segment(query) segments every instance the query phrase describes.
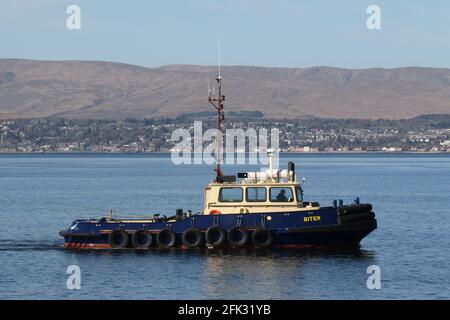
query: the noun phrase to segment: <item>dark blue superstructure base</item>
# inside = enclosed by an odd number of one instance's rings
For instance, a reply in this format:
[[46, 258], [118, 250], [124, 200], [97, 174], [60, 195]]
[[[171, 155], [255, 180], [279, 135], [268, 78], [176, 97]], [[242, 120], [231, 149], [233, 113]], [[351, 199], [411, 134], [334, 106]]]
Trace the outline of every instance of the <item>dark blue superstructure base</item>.
[[[184, 232], [189, 229], [195, 229], [200, 231], [203, 237], [208, 229], [213, 226], [220, 226], [225, 232], [235, 227], [244, 228], [249, 236], [244, 247], [253, 247], [258, 244], [251, 240], [255, 230], [264, 229], [271, 233], [272, 241], [268, 243], [271, 247], [298, 248], [345, 246], [354, 246], [359, 244], [362, 239], [378, 226], [370, 205], [352, 205], [339, 208], [329, 207], [323, 207], [317, 210], [304, 210], [293, 212], [286, 212], [209, 215], [195, 215], [177, 220], [113, 220], [104, 218], [99, 220], [75, 220], [70, 228], [59, 232], [65, 238], [65, 247], [76, 249], [108, 249], [114, 247], [110, 234], [116, 230], [126, 232], [125, 236], [130, 238], [124, 247], [134, 248], [132, 238], [134, 233], [139, 230], [145, 230], [153, 236], [153, 241], [145, 248], [158, 248], [156, 237], [162, 230], [171, 230], [175, 236], [175, 241], [169, 247], [190, 248], [183, 243], [182, 238]], [[228, 241], [224, 241], [220, 247], [232, 247]], [[211, 247], [206, 241], [202, 241], [202, 246]]]

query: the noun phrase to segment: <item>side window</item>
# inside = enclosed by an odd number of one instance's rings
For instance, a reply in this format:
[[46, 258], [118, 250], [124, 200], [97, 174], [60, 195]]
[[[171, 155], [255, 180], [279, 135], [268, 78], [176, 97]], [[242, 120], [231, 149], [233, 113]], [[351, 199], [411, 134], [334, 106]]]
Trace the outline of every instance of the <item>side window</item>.
[[246, 200], [249, 202], [265, 202], [267, 198], [266, 193], [266, 188], [262, 187], [248, 187], [246, 190]]
[[292, 189], [288, 187], [272, 187], [274, 188], [270, 188], [270, 201], [273, 202], [291, 202], [294, 200], [293, 196]]
[[222, 202], [242, 202], [243, 200], [243, 193], [242, 188], [238, 187], [229, 187], [225, 188], [221, 188], [219, 192], [219, 201]]
[[297, 201], [301, 201], [299, 202], [303, 201], [303, 191], [300, 185], [296, 187], [296, 193]]

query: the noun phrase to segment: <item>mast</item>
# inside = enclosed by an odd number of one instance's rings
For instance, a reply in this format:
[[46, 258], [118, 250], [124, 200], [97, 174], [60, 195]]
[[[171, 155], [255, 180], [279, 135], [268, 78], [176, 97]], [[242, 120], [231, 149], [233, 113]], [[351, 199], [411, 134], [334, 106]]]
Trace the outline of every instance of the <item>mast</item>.
[[223, 146], [222, 139], [223, 139], [221, 130], [222, 124], [224, 120], [224, 107], [223, 103], [225, 100], [225, 95], [222, 95], [222, 79], [220, 69], [220, 62], [219, 64], [218, 76], [215, 79], [218, 85], [218, 96], [216, 96], [214, 90], [209, 89], [208, 102], [215, 108], [217, 112], [216, 125], [216, 143], [215, 150], [216, 166], [215, 170], [216, 174], [216, 182], [218, 182], [219, 178], [224, 175], [221, 170], [222, 154], [222, 150]]

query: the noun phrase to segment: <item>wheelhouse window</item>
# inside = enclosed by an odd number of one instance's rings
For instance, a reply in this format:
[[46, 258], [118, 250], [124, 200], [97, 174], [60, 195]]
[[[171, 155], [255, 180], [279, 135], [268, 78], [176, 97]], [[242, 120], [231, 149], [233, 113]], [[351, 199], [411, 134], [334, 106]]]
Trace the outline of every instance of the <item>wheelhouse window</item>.
[[270, 188], [270, 201], [273, 202], [290, 202], [294, 201], [292, 189], [288, 187], [272, 187], [274, 188]]
[[246, 190], [246, 198], [247, 202], [264, 202], [267, 200], [266, 189], [267, 188], [261, 187], [248, 187]]
[[242, 202], [243, 200], [243, 191], [241, 187], [228, 187], [226, 188], [221, 188], [219, 192], [219, 201], [222, 202]]

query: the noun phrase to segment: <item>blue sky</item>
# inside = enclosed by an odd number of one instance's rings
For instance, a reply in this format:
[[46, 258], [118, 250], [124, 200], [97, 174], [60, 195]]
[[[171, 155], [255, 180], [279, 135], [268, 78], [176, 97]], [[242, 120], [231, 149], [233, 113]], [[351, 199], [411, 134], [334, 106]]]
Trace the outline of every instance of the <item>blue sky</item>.
[[[126, 1], [102, 0], [0, 0], [0, 57], [54, 60], [101, 60], [122, 62], [152, 67], [170, 64], [192, 64], [213, 65], [217, 63], [217, 38], [220, 37], [222, 64], [291, 67], [303, 67], [319, 65], [355, 68], [381, 67], [424, 66], [450, 68], [450, 1], [358, 0], [334, 1], [317, 0], [313, 1], [285, 0], [132, 0]], [[66, 8], [72, 4], [80, 5], [82, 29], [74, 31], [66, 29]], [[366, 9], [373, 3], [381, 8], [381, 30], [368, 30], [366, 26]]]

